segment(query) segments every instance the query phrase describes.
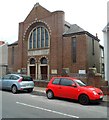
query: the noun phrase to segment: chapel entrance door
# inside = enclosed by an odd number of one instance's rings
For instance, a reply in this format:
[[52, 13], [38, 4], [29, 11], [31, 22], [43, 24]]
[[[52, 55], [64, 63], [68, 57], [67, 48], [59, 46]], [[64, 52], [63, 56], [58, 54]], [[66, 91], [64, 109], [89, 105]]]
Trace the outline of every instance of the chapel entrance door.
[[37, 67], [33, 66], [30, 66], [30, 75], [34, 80], [35, 78], [35, 72], [36, 74], [35, 68]]
[[46, 80], [47, 78], [48, 70], [47, 72], [48, 67], [46, 66], [41, 66], [41, 76], [42, 80]]

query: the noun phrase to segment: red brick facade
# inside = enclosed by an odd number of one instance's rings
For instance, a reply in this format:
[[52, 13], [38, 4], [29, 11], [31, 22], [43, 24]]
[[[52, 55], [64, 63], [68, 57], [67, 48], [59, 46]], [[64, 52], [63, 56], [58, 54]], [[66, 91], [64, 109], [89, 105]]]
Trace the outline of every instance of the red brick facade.
[[[69, 23], [65, 22], [64, 15], [65, 14], [63, 11], [59, 11], [51, 12], [47, 10], [38, 4], [36, 4], [23, 22], [19, 23], [19, 31], [18, 42], [14, 44], [9, 45], [9, 69], [13, 71], [14, 72], [25, 72], [29, 75], [32, 75], [34, 79], [43, 79], [41, 74], [47, 74], [46, 78], [49, 79], [51, 75], [61, 75], [63, 69], [67, 69], [70, 74], [79, 72], [79, 70], [85, 70], [87, 74], [89, 68], [94, 66], [96, 67], [98, 72], [100, 71], [99, 62], [100, 55], [99, 46], [99, 39], [94, 36], [88, 32], [81, 29], [77, 25], [73, 25], [79, 30], [77, 31], [71, 30], [71, 31], [67, 33], [65, 32], [71, 28]], [[29, 39], [31, 31], [33, 31], [35, 27], [43, 27], [48, 30], [49, 36], [49, 46], [47, 47], [39, 48], [29, 49]], [[76, 51], [75, 54], [76, 58], [76, 62], [73, 62], [74, 56], [73, 50], [72, 45], [73, 47], [72, 40], [74, 37], [76, 40], [76, 46], [74, 46]], [[46, 59], [47, 63], [42, 64], [40, 60]], [[31, 64], [31, 62], [30, 62], [33, 58], [35, 63]]]

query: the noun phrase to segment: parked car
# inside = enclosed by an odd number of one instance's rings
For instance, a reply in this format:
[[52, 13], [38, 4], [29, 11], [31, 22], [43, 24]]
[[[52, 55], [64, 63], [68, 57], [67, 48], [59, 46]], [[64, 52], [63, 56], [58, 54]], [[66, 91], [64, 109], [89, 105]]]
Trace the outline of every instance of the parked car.
[[11, 90], [13, 94], [14, 92], [14, 94], [17, 93], [19, 91], [27, 90], [28, 92], [32, 92], [34, 87], [34, 83], [32, 78], [30, 76], [17, 74], [8, 74], [4, 76], [0, 79], [0, 86], [2, 89]]
[[93, 87], [91, 86], [87, 86], [85, 83], [78, 79], [70, 77], [53, 77], [48, 84], [46, 90], [46, 95], [48, 99], [51, 99], [55, 97], [67, 98], [72, 99], [78, 100], [80, 104], [86, 105], [89, 104], [90, 101], [95, 101], [99, 102], [102, 101], [103, 97], [104, 96], [102, 91], [98, 88]]

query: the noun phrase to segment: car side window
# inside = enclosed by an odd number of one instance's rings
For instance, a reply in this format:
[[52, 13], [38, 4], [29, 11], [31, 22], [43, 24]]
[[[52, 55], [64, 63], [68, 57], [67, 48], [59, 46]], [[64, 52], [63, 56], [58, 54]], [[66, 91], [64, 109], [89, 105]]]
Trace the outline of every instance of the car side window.
[[53, 84], [58, 85], [60, 81], [60, 79], [59, 78], [55, 78], [52, 83]]
[[64, 78], [62, 78], [60, 82], [60, 85], [65, 86], [73, 86], [71, 85], [75, 83], [71, 80]]
[[15, 80], [19, 79], [19, 77], [14, 75], [12, 75], [11, 78], [11, 80]]
[[11, 75], [5, 75], [2, 79], [4, 80], [9, 79], [10, 79]]

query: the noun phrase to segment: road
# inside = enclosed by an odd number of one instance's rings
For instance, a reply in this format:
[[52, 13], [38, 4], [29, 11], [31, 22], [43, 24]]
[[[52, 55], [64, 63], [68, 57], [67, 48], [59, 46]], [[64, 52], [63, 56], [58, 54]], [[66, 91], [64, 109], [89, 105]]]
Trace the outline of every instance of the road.
[[92, 104], [84, 106], [85, 105], [81, 105], [77, 102], [69, 100], [61, 99], [54, 99], [50, 100], [46, 98], [47, 97], [36, 93], [32, 94], [26, 93], [27, 92], [23, 92], [16, 94], [12, 94], [11, 92], [7, 91], [0, 91], [1, 94], [2, 92], [2, 118], [107, 118], [107, 107], [105, 103], [97, 104]]

